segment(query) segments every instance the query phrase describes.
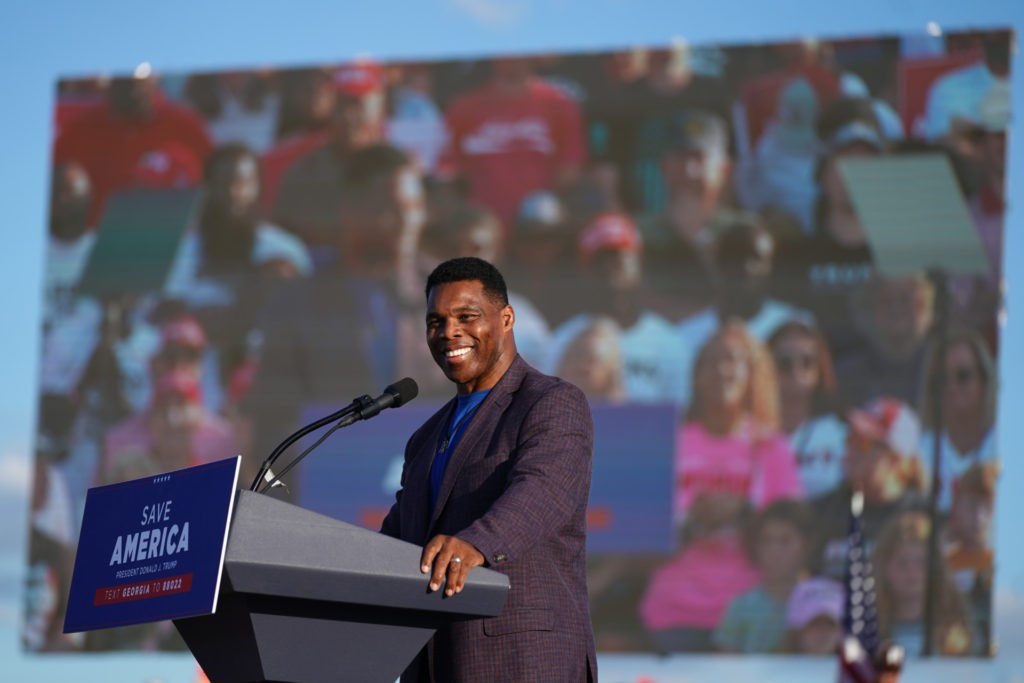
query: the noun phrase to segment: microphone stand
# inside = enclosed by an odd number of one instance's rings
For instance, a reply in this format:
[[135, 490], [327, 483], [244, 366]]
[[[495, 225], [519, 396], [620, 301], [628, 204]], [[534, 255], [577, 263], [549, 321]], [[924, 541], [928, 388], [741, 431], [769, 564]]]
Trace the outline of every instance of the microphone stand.
[[365, 395], [355, 400], [360, 403], [360, 406], [339, 421], [312, 444], [290, 462], [276, 475], [270, 472], [273, 477], [265, 486], [263, 490], [269, 490], [279, 483], [284, 476], [288, 472], [332, 434], [339, 429], [348, 426], [361, 419], [360, 413], [364, 408], [373, 403], [369, 396]]
[[[264, 461], [248, 490], [259, 493], [260, 484], [269, 471], [271, 467], [287, 448], [306, 435], [334, 421], [341, 420], [338, 424], [311, 447], [305, 451], [283, 471], [282, 476], [296, 462], [306, 455], [327, 436], [338, 428], [349, 425], [359, 419], [358, 413], [374, 402], [370, 395], [362, 395], [354, 400], [342, 410], [337, 411], [301, 428], [290, 435], [279, 444]], [[273, 478], [264, 490], [279, 480], [279, 476]], [[344, 421], [345, 417], [353, 418], [348, 421]]]

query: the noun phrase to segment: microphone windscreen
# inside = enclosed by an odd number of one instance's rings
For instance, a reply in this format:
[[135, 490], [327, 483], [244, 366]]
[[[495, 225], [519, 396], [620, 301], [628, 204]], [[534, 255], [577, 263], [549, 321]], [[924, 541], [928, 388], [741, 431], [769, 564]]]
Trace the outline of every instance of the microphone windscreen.
[[406, 377], [396, 382], [388, 387], [387, 391], [395, 396], [395, 401], [391, 407], [398, 407], [414, 399], [418, 394], [418, 385], [412, 378]]

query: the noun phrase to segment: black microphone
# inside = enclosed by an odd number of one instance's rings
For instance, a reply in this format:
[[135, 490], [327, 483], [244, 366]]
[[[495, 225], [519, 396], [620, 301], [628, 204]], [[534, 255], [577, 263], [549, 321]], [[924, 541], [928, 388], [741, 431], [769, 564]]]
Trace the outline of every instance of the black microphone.
[[[343, 409], [318, 420], [298, 430], [279, 444], [264, 462], [250, 487], [251, 491], [258, 491], [261, 483], [265, 483], [264, 490], [268, 489], [331, 434], [338, 429], [348, 426], [359, 420], [368, 419], [376, 415], [386, 408], [402, 406], [418, 396], [418, 385], [412, 378], [406, 377], [386, 387], [382, 394], [375, 399], [371, 399], [368, 395], [359, 396]], [[277, 459], [291, 445], [307, 434], [336, 420], [339, 421], [314, 443], [291, 462], [278, 475], [271, 474], [270, 468]]]
[[418, 394], [418, 385], [412, 378], [406, 377], [386, 387], [380, 396], [367, 402], [363, 401], [344, 421], [346, 425], [361, 419], [368, 419], [375, 416], [387, 408], [397, 408], [414, 399]]

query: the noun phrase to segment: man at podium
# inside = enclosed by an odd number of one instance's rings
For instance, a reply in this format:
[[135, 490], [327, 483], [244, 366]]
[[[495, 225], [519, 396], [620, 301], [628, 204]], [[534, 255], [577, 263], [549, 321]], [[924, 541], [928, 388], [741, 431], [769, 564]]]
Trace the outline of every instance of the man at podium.
[[420, 570], [428, 575], [429, 591], [443, 590], [447, 599], [457, 599], [472, 568], [482, 565], [507, 574], [512, 588], [500, 616], [456, 622], [441, 628], [401, 677], [403, 682], [596, 681], [596, 657], [588, 605], [585, 571], [585, 516], [591, 479], [594, 426], [586, 398], [576, 386], [533, 369], [517, 353], [513, 330], [515, 319], [503, 277], [493, 264], [466, 256], [441, 263], [427, 278], [426, 338], [433, 358], [458, 393], [411, 436], [406, 446], [401, 488], [382, 526], [382, 533], [424, 546]]

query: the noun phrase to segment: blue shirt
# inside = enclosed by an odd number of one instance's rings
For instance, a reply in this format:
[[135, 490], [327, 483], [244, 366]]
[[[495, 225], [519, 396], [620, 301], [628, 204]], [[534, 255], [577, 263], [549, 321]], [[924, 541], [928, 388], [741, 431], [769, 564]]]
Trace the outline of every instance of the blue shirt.
[[436, 503], [447, 465], [451, 455], [457, 446], [465, 430], [482, 401], [489, 393], [491, 389], [487, 389], [466, 395], [457, 395], [455, 408], [439, 443], [432, 463], [430, 477], [431, 509]]

